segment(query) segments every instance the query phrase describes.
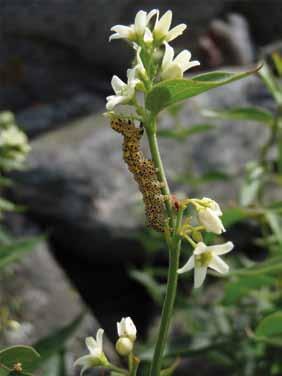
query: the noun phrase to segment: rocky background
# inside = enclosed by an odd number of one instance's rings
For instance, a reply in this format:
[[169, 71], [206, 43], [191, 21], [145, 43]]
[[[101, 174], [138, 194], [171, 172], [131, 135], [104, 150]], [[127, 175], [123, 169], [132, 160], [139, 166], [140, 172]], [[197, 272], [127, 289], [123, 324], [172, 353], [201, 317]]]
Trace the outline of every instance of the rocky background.
[[[114, 336], [115, 322], [125, 315], [131, 315], [143, 334], [156, 311], [143, 288], [132, 280], [127, 273], [128, 268], [141, 266], [147, 259], [138, 235], [144, 228], [144, 216], [136, 186], [121, 159], [121, 138], [110, 129], [107, 122], [100, 114], [104, 109], [104, 98], [111, 90], [108, 82], [113, 74], [124, 76], [130, 54], [128, 47], [120, 41], [108, 43], [111, 25], [130, 23], [138, 9], [151, 9], [151, 2], [126, 0], [0, 0], [0, 110], [13, 110], [19, 123], [31, 138], [32, 151], [28, 159], [26, 171], [13, 175], [17, 183], [8, 193], [10, 198], [28, 207], [25, 215], [9, 218], [9, 227], [17, 234], [32, 231], [48, 234], [47, 241], [19, 266], [12, 285], [0, 289], [0, 296], [4, 299], [4, 289], [29, 301], [28, 309], [23, 312], [23, 319], [29, 334], [24, 329], [17, 339], [7, 339], [7, 343], [36, 339], [51, 330], [70, 321], [84, 306], [74, 286], [92, 312], [88, 324], [83, 326], [78, 334], [80, 339], [96, 331], [98, 319], [110, 338]], [[258, 60], [265, 47], [282, 39], [282, 8], [277, 0], [213, 0], [165, 1], [154, 1], [154, 6], [163, 11], [169, 8], [174, 10], [174, 23], [184, 22], [188, 24], [188, 31], [179, 41], [178, 47], [191, 49], [194, 57], [202, 61], [201, 70], [214, 69], [225, 65], [234, 70]], [[265, 135], [262, 127], [255, 124], [217, 123], [217, 129], [201, 136], [195, 136], [192, 143], [177, 143], [171, 140], [162, 140], [161, 147], [173, 191], [185, 190], [176, 178], [190, 171], [192, 162], [193, 168], [200, 173], [216, 168], [229, 173], [239, 172], [254, 156]], [[203, 108], [225, 108], [249, 104], [271, 108], [271, 98], [255, 76], [209, 92], [187, 102], [183, 108], [180, 121], [184, 124], [198, 124], [207, 122], [200, 113]], [[236, 198], [237, 184], [213, 183], [202, 187], [204, 193], [213, 192], [213, 198], [226, 203]], [[163, 128], [173, 126], [173, 120], [165, 113], [161, 120]], [[80, 355], [81, 349], [72, 352]]]

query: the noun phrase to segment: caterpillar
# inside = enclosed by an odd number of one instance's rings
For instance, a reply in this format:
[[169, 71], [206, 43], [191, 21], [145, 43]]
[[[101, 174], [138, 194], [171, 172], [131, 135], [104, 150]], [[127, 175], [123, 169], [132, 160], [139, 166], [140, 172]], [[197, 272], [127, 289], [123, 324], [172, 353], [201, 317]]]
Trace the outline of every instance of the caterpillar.
[[138, 128], [131, 120], [112, 118], [111, 123], [112, 129], [119, 133], [124, 137], [123, 144], [123, 158], [128, 167], [129, 171], [133, 174], [134, 178], [137, 183], [142, 194], [145, 207], [145, 213], [149, 227], [154, 229], [159, 232], [163, 232], [164, 230], [165, 217], [164, 212], [164, 204], [165, 196], [162, 195], [161, 188], [162, 184], [158, 180], [155, 167], [152, 160], [146, 159], [143, 153], [140, 149], [140, 140], [144, 132], [142, 125]]

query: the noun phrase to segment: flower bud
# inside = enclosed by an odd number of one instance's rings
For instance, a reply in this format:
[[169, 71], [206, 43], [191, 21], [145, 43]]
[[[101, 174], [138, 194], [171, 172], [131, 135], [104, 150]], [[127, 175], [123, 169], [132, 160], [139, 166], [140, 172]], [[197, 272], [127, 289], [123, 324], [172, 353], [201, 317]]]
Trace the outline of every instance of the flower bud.
[[120, 337], [117, 341], [115, 346], [117, 351], [119, 355], [123, 356], [127, 356], [132, 352], [133, 348], [133, 342], [127, 337]]
[[127, 318], [122, 318], [122, 320], [121, 321], [117, 323], [117, 329], [119, 337], [125, 337], [129, 338], [133, 343], [136, 339], [137, 330], [131, 318], [129, 317], [125, 317]]

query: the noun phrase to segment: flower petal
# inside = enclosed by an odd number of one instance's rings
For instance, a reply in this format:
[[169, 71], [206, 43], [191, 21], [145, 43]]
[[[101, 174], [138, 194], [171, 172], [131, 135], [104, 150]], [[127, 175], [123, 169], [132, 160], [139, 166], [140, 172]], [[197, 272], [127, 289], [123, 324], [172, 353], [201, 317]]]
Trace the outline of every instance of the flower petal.
[[126, 82], [125, 84], [118, 76], [114, 75], [112, 78], [111, 83], [111, 85], [115, 93], [118, 94], [120, 93], [122, 89], [126, 86]]
[[156, 34], [160, 34], [161, 37], [165, 36], [167, 33], [170, 27], [172, 19], [172, 12], [173, 11], [169, 10], [167, 12], [163, 14], [163, 15], [159, 20], [155, 27], [154, 31]]
[[159, 11], [158, 9], [154, 9], [150, 11], [147, 16], [147, 24], [148, 24], [153, 16], [157, 14], [158, 17]]
[[180, 65], [183, 71], [187, 70], [186, 69], [186, 67], [189, 62], [191, 58], [191, 52], [187, 50], [184, 50], [178, 54], [174, 60], [174, 62]]
[[199, 288], [203, 283], [206, 277], [207, 271], [207, 267], [203, 266], [204, 267], [199, 267], [195, 268], [194, 275], [194, 286], [195, 288]]
[[135, 24], [135, 30], [137, 34], [142, 35], [144, 34], [146, 26], [147, 26], [147, 14], [146, 12], [141, 10], [136, 14], [135, 19], [134, 26]]
[[234, 247], [234, 244], [230, 241], [223, 244], [216, 245], [212, 246], [209, 246], [209, 250], [214, 254], [212, 255], [220, 256], [218, 255], [223, 255], [230, 252]]
[[200, 62], [196, 60], [195, 61], [191, 61], [188, 63], [187, 64], [185, 70], [185, 71], [192, 68], [196, 66], [199, 66], [200, 64]]
[[184, 30], [188, 27], [187, 26], [186, 24], [179, 24], [173, 28], [167, 33], [166, 40], [168, 42], [173, 40], [179, 36], [179, 35], [183, 34]]
[[87, 337], [85, 340], [86, 345], [90, 353], [93, 354], [95, 352], [96, 352], [97, 347], [97, 343], [95, 339], [92, 337]]
[[113, 110], [113, 108], [119, 104], [120, 104], [126, 101], [126, 97], [122, 96], [112, 95], [106, 98], [107, 100], [106, 109], [109, 111]]
[[199, 255], [208, 251], [208, 247], [205, 243], [201, 242], [199, 242], [194, 250], [194, 255]]
[[73, 367], [80, 366], [84, 366], [88, 368], [91, 366], [92, 362], [92, 355], [90, 354], [83, 356], [79, 358], [75, 361], [73, 365], [75, 366]]
[[181, 268], [180, 267], [177, 271], [178, 274], [180, 274], [184, 273], [193, 269], [195, 265], [195, 261], [194, 256], [193, 254], [188, 260], [185, 265]]
[[111, 31], [114, 31], [116, 34], [111, 35], [109, 39], [110, 41], [113, 39], [121, 39], [119, 38], [125, 39], [130, 38], [133, 33], [132, 27], [130, 27], [122, 25], [116, 25], [111, 28]]
[[104, 330], [101, 328], [99, 328], [96, 335], [96, 343], [98, 348], [101, 353], [102, 353], [103, 349], [103, 338]]
[[218, 256], [214, 256], [210, 262], [209, 265], [209, 267], [213, 269], [219, 273], [224, 274], [228, 273], [229, 269], [229, 266]]
[[179, 79], [183, 77], [183, 73], [182, 70], [178, 64], [171, 63], [161, 74], [161, 78], [164, 80], [166, 80]]
[[174, 55], [174, 51], [173, 47], [172, 47], [167, 43], [165, 43], [165, 50], [162, 62], [162, 70], [164, 70], [172, 63]]

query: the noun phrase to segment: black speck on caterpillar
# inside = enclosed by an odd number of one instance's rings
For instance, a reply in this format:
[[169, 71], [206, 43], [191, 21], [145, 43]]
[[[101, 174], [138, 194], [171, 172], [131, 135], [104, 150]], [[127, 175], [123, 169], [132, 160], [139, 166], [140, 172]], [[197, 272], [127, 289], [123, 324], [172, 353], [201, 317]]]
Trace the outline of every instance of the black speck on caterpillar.
[[149, 226], [159, 232], [163, 232], [165, 220], [164, 211], [164, 197], [161, 192], [161, 184], [158, 180], [155, 167], [152, 160], [146, 159], [140, 148], [140, 140], [144, 132], [142, 125], [139, 128], [130, 120], [118, 118], [112, 118], [111, 123], [111, 127], [117, 132], [123, 135], [124, 139], [123, 144], [123, 158], [128, 167], [129, 171], [133, 174], [134, 178], [137, 183], [142, 194], [145, 207], [145, 212], [148, 223]]

